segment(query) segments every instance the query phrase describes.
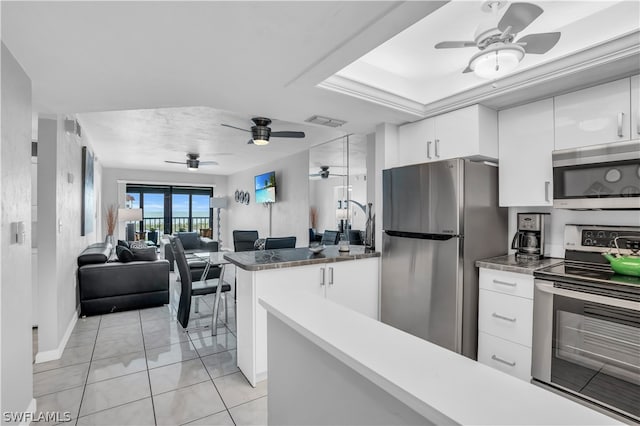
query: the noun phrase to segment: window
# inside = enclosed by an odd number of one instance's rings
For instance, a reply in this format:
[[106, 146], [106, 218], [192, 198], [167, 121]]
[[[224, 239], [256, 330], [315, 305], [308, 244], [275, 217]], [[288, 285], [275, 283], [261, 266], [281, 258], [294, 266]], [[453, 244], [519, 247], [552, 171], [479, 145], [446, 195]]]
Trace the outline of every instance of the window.
[[143, 208], [143, 220], [136, 225], [136, 232], [147, 232], [154, 228], [160, 233], [169, 234], [180, 231], [198, 231], [202, 229], [212, 228], [212, 218], [209, 200], [213, 193], [213, 188], [169, 186], [137, 185], [127, 185], [127, 206], [133, 208]]

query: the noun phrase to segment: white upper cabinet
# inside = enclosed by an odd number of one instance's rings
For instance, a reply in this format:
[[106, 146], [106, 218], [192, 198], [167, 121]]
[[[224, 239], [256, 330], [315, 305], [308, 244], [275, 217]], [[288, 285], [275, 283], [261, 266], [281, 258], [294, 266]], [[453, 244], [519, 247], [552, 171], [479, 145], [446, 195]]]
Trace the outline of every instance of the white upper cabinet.
[[558, 150], [630, 140], [630, 78], [620, 80], [555, 97], [555, 149]]
[[468, 157], [482, 159], [496, 159], [498, 155], [497, 139], [497, 115], [495, 111], [481, 105], [475, 105], [434, 117], [400, 126], [399, 131], [398, 158], [400, 165], [414, 164], [463, 157]]
[[554, 131], [553, 100], [552, 98], [500, 111], [498, 115], [499, 138], [499, 204], [504, 207], [519, 206], [552, 206], [553, 202], [552, 189], [553, 175], [551, 154], [554, 148]]
[[640, 139], [640, 75], [636, 75], [631, 78], [631, 139]]

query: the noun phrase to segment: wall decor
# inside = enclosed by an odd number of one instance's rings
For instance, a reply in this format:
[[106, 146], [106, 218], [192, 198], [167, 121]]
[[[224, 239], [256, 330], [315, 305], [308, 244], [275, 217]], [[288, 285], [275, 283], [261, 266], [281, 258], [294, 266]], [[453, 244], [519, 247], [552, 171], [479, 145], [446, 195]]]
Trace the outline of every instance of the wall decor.
[[243, 201], [245, 205], [248, 205], [250, 200], [250, 194], [247, 190], [244, 194], [244, 196]]
[[83, 145], [82, 150], [82, 180], [83, 184], [82, 191], [81, 220], [81, 236], [84, 236], [94, 231], [95, 212], [94, 189], [94, 157], [87, 147]]
[[236, 202], [239, 202], [240, 200], [240, 192], [241, 191], [237, 190], [236, 189], [234, 198]]

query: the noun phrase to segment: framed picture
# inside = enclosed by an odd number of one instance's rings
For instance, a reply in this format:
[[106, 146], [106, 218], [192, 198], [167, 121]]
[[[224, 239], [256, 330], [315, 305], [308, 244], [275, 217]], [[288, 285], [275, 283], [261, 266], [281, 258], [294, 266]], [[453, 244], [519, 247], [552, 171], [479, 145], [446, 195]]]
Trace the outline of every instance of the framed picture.
[[94, 156], [85, 145], [82, 149], [82, 194], [81, 217], [81, 236], [84, 236], [94, 231], [95, 226], [95, 205], [94, 182]]

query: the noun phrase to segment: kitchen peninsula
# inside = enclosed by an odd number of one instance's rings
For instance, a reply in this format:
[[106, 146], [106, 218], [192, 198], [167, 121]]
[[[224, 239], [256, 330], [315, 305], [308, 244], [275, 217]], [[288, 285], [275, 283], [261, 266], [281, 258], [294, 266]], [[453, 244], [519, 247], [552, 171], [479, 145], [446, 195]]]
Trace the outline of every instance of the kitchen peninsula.
[[362, 246], [351, 246], [350, 252], [339, 252], [337, 246], [330, 246], [316, 255], [307, 248], [252, 251], [225, 254], [225, 258], [237, 267], [236, 277], [237, 281], [237, 350], [238, 366], [253, 386], [267, 378], [267, 338], [266, 311], [258, 302], [259, 298], [275, 290], [294, 293], [302, 291], [321, 296], [374, 319], [379, 319], [379, 252], [367, 250]]

